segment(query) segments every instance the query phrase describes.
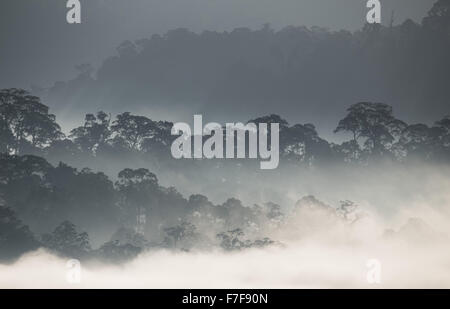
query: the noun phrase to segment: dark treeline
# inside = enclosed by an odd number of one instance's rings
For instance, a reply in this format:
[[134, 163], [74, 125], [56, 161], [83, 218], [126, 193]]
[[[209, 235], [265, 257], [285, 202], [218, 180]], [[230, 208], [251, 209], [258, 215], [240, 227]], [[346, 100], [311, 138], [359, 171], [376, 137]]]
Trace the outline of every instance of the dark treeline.
[[[357, 205], [350, 201], [342, 201], [339, 207], [334, 208], [319, 201], [312, 196], [307, 196], [299, 200], [289, 212], [283, 212], [280, 205], [270, 202], [259, 205], [245, 206], [239, 199], [231, 198], [219, 205], [214, 205], [206, 196], [195, 194], [186, 199], [174, 188], [166, 188], [158, 184], [157, 177], [146, 169], [123, 169], [118, 176], [118, 180], [114, 183], [102, 173], [84, 169], [79, 171], [62, 163], [54, 167], [43, 158], [31, 155], [22, 156], [3, 154], [0, 159], [0, 261], [11, 261], [28, 251], [42, 247], [62, 256], [85, 259], [95, 258], [115, 262], [125, 261], [136, 256], [144, 250], [166, 249], [187, 251], [192, 250], [203, 250], [216, 247], [229, 251], [282, 244], [265, 236], [283, 228], [301, 228], [309, 230], [315, 226], [299, 225], [296, 220], [312, 215], [327, 218], [329, 222], [353, 223], [362, 217], [357, 211]], [[91, 243], [92, 237], [97, 239], [95, 247]]]
[[[175, 137], [170, 134], [173, 123], [165, 121], [155, 121], [144, 116], [136, 115], [127, 112], [117, 115], [114, 120], [110, 114], [101, 111], [96, 114], [87, 114], [84, 124], [71, 130], [68, 136], [63, 135], [54, 115], [49, 113], [49, 108], [41, 102], [39, 98], [19, 89], [5, 89], [0, 91], [0, 152], [19, 155], [30, 154], [42, 156], [53, 162], [86, 162], [94, 158], [121, 160], [128, 157], [137, 155], [142, 159], [159, 164], [176, 164], [170, 153], [170, 147]], [[448, 116], [436, 121], [432, 127], [422, 124], [408, 124], [394, 116], [392, 107], [382, 103], [360, 102], [350, 106], [345, 117], [336, 126], [335, 133], [344, 132], [351, 138], [340, 144], [329, 142], [319, 136], [313, 124], [299, 124], [289, 125], [287, 121], [274, 114], [253, 119], [252, 123], [280, 123], [280, 155], [281, 163], [309, 166], [319, 166], [329, 163], [369, 164], [374, 160], [387, 160], [397, 162], [405, 162], [418, 159], [435, 163], [446, 162], [450, 159], [450, 120]]]
[[[221, 205], [214, 205], [203, 195], [193, 195], [186, 199], [174, 188], [166, 188], [159, 185], [156, 176], [145, 169], [125, 169], [119, 173], [118, 180], [114, 183], [105, 174], [85, 169], [79, 171], [62, 163], [54, 167], [42, 158], [30, 155], [20, 156], [3, 154], [0, 160], [0, 233], [0, 260], [16, 257], [23, 252], [43, 246], [67, 256], [80, 258], [86, 257], [91, 250], [89, 235], [97, 239], [111, 239], [95, 252], [103, 252], [102, 257], [114, 259], [137, 253], [146, 248], [173, 248], [187, 250], [194, 246], [211, 246], [221, 242], [215, 238], [226, 238], [228, 231], [233, 231], [242, 243], [234, 244], [247, 247], [269, 243], [268, 238], [254, 241], [243, 240], [243, 229], [253, 222], [257, 223], [261, 220], [269, 220], [261, 207], [253, 208], [244, 207], [239, 200], [230, 199]], [[86, 232], [78, 232], [76, 226]], [[25, 226], [18, 217], [25, 221]], [[39, 236], [34, 236], [30, 229]]]
[[45, 91], [35, 94], [43, 96], [54, 110], [71, 113], [79, 109], [93, 111], [98, 110], [123, 111], [124, 103], [130, 111], [137, 111], [147, 108], [151, 110], [196, 111], [206, 115], [236, 117], [243, 114], [254, 118], [252, 113], [257, 110], [264, 114], [271, 113], [275, 104], [279, 114], [307, 118], [314, 114], [314, 122], [331, 119], [326, 116], [338, 115], [348, 103], [366, 100], [374, 100], [393, 104], [396, 109], [411, 112], [407, 117], [429, 121], [446, 112], [449, 97], [450, 11], [449, 0], [438, 0], [420, 24], [409, 19], [395, 26], [368, 25], [357, 31], [331, 31], [315, 27], [311, 28], [290, 26], [278, 31], [273, 30], [267, 25], [258, 30], [239, 28], [229, 32], [218, 32], [208, 31], [198, 34], [185, 29], [178, 29], [133, 42], [127, 40], [117, 48], [117, 55], [109, 57], [96, 71], [88, 64], [78, 66], [79, 76], [72, 80], [59, 82]]

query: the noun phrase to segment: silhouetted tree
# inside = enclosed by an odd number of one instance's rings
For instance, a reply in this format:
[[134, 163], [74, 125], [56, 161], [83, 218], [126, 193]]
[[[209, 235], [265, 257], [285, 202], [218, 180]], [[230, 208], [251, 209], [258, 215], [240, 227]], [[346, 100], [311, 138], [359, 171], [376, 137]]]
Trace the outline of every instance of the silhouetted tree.
[[231, 230], [217, 234], [216, 236], [220, 243], [220, 247], [225, 250], [230, 251], [240, 250], [248, 248], [262, 248], [276, 243], [267, 237], [253, 241], [247, 239], [245, 240], [243, 239], [244, 233], [242, 229], [238, 228], [238, 229]]
[[136, 247], [142, 248], [143, 249], [147, 247], [148, 246], [148, 242], [143, 235], [130, 228], [122, 227], [121, 227], [112, 235], [111, 240], [111, 242], [118, 242], [118, 244], [123, 245], [130, 244]]
[[159, 191], [158, 179], [155, 175], [146, 169], [142, 168], [133, 170], [127, 168], [118, 173], [118, 180], [115, 184], [119, 194], [120, 200], [118, 201], [127, 224], [136, 224], [136, 219], [138, 215], [145, 215], [152, 206], [156, 206], [157, 199]]
[[184, 221], [179, 224], [179, 225], [171, 227], [164, 228], [164, 231], [168, 237], [172, 240], [173, 244], [173, 248], [174, 246], [176, 248], [178, 243], [184, 241], [193, 241], [197, 234], [196, 231], [196, 226], [191, 223]]
[[284, 129], [280, 134], [280, 149], [282, 158], [295, 162], [300, 162], [310, 166], [317, 164], [317, 165], [332, 161], [333, 157], [332, 149], [327, 141], [319, 137], [314, 125], [310, 124], [301, 125], [300, 123]]
[[68, 221], [64, 221], [58, 226], [54, 230], [51, 234], [44, 234], [42, 237], [42, 242], [44, 246], [60, 254], [68, 257], [77, 258], [83, 258], [87, 256], [91, 249], [89, 241], [89, 235], [85, 232], [78, 233], [76, 226], [72, 223]]
[[173, 126], [172, 122], [163, 121], [153, 122], [153, 126], [149, 136], [144, 139], [141, 146], [143, 151], [158, 156], [159, 159], [165, 159], [170, 156], [170, 147], [175, 137], [171, 134], [171, 130]]
[[398, 156], [403, 159], [416, 159], [431, 160], [436, 159], [436, 155], [440, 147], [440, 138], [442, 130], [437, 127], [431, 127], [431, 128], [424, 124], [414, 124], [406, 127], [402, 132], [399, 140], [396, 146], [396, 150], [400, 152]]
[[0, 261], [8, 261], [18, 257], [22, 254], [29, 251], [37, 249], [40, 243], [34, 238], [34, 236], [27, 226], [22, 223], [16, 216], [13, 210], [0, 204]]
[[232, 230], [225, 232], [224, 232], [217, 234], [217, 237], [220, 241], [220, 246], [224, 249], [230, 251], [235, 250], [239, 250], [245, 247], [245, 243], [242, 239], [243, 235], [244, 237], [244, 232], [240, 228]]
[[129, 112], [125, 112], [125, 113], [118, 115], [111, 128], [115, 134], [115, 139], [119, 140], [127, 146], [131, 150], [142, 150], [142, 144], [146, 138], [149, 138], [154, 136], [156, 129], [156, 124], [150, 119], [146, 117], [142, 116], [131, 115]]
[[33, 152], [37, 147], [41, 148], [62, 137], [63, 135], [58, 124], [56, 123], [54, 114], [49, 114], [49, 108], [45, 105], [41, 103], [39, 98], [31, 95], [26, 91], [21, 89], [12, 88], [0, 90], [0, 135], [2, 139], [0, 146], [4, 152], [18, 154], [28, 150]]
[[392, 113], [392, 107], [386, 104], [380, 103], [361, 102], [352, 105], [348, 110], [347, 116], [340, 121], [334, 132], [336, 133], [342, 131], [350, 132], [353, 136], [353, 141], [357, 143], [360, 138], [364, 138], [364, 148], [371, 155], [382, 155], [387, 153], [392, 144], [406, 126], [404, 122], [395, 118]]
[[363, 155], [363, 150], [360, 146], [358, 142], [354, 140], [349, 140], [351, 141], [346, 141], [339, 145], [333, 145], [334, 150], [337, 155], [341, 158], [343, 162], [350, 163], [360, 163], [361, 160]]

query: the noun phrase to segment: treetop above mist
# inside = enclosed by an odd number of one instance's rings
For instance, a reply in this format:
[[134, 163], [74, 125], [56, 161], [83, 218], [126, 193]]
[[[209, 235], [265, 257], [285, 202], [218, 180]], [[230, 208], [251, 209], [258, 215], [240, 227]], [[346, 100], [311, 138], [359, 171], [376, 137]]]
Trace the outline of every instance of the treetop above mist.
[[[71, 130], [67, 137], [62, 133], [54, 115], [49, 114], [49, 108], [41, 102], [39, 98], [31, 95], [22, 89], [0, 89], [0, 151], [9, 154], [34, 154], [43, 156], [57, 162], [61, 161], [70, 163], [77, 159], [85, 160], [92, 157], [118, 160], [127, 156], [139, 154], [143, 160], [164, 164], [175, 160], [170, 156], [170, 146], [176, 137], [171, 134], [173, 123], [166, 121], [156, 121], [146, 117], [127, 112], [117, 115], [114, 120], [111, 115], [101, 111], [96, 114], [86, 114], [84, 124]], [[424, 124], [408, 124], [394, 116], [392, 107], [384, 103], [360, 102], [351, 105], [347, 110], [347, 115], [338, 123], [334, 133], [346, 133], [351, 139], [340, 144], [329, 142], [319, 136], [313, 124], [290, 124], [279, 116], [274, 114], [249, 120], [253, 123], [278, 123], [280, 127], [280, 158], [282, 163], [291, 163], [309, 166], [317, 166], [330, 163], [359, 163], [366, 164], [375, 159], [380, 159], [400, 162], [417, 159], [432, 162], [448, 162], [450, 149], [450, 121], [448, 116], [443, 118], [430, 127]]]

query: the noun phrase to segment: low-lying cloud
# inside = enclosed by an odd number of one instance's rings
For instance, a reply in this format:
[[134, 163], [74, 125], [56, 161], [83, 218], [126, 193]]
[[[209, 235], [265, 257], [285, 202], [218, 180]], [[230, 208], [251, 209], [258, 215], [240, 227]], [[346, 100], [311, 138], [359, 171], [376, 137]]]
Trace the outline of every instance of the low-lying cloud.
[[[446, 231], [435, 229], [432, 223], [416, 218], [410, 218], [400, 226], [387, 230], [380, 223], [368, 217], [349, 225], [338, 222], [317, 227], [313, 219], [309, 225], [305, 221], [291, 227], [289, 233], [285, 233], [285, 240], [283, 244], [261, 249], [250, 249], [236, 252], [210, 251], [175, 252], [166, 250], [150, 251], [142, 254], [132, 261], [121, 265], [107, 264], [98, 261], [82, 262], [81, 282], [77, 284], [68, 283], [66, 277], [69, 270], [66, 265], [68, 259], [58, 257], [41, 249], [27, 254], [11, 265], [0, 265], [0, 288], [450, 288], [450, 248]], [[368, 261], [373, 259], [380, 263], [380, 284], [370, 284], [368, 280], [372, 266], [368, 267]], [[312, 215], [321, 217], [320, 212]], [[283, 237], [284, 232], [280, 232], [278, 236]]]

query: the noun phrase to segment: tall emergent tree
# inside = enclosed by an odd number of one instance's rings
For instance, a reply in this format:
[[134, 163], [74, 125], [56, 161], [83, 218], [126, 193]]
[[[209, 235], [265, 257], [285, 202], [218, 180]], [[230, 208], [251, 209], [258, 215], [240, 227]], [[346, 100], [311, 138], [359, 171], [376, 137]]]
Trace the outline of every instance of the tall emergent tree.
[[99, 111], [96, 115], [92, 114], [86, 114], [85, 118], [85, 122], [83, 126], [78, 127], [71, 130], [70, 135], [76, 145], [83, 151], [91, 154], [95, 154], [98, 148], [104, 145], [107, 141], [111, 134], [110, 123], [110, 115], [107, 115], [104, 111]]
[[0, 90], [0, 151], [8, 153], [18, 154], [43, 147], [60, 138], [63, 136], [60, 127], [55, 120], [55, 115], [49, 113], [49, 109], [46, 105], [42, 104], [39, 98], [22, 89], [11, 88]]
[[350, 105], [347, 116], [341, 120], [334, 132], [336, 133], [341, 131], [350, 132], [354, 142], [358, 143], [360, 139], [363, 139], [364, 150], [370, 155], [383, 155], [388, 153], [392, 144], [400, 134], [407, 126], [404, 122], [394, 117], [392, 107], [386, 104], [381, 103], [363, 102]]

